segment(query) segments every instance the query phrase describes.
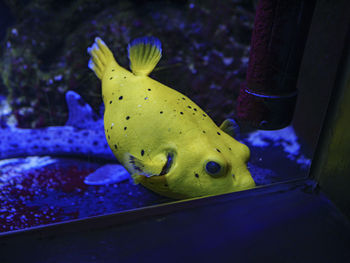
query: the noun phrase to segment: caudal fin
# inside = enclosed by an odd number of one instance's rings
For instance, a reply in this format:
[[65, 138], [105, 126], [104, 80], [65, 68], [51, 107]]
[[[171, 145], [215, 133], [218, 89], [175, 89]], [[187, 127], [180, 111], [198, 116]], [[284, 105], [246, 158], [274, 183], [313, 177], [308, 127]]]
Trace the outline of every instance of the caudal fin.
[[107, 67], [110, 63], [110, 62], [115, 61], [113, 54], [101, 38], [97, 37], [96, 36], [95, 41], [91, 47], [88, 47], [87, 51], [91, 56], [90, 60], [89, 61], [88, 66], [96, 75], [101, 80]]

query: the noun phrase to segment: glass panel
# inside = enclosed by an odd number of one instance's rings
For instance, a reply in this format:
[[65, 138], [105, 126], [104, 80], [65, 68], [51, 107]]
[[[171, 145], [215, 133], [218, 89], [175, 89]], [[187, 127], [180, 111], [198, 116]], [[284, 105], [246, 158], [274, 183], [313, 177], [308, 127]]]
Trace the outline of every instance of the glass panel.
[[[249, 147], [251, 156], [247, 166], [257, 186], [269, 184], [299, 177], [306, 176], [311, 161], [292, 125], [276, 131], [262, 131], [243, 125], [239, 132], [235, 122], [226, 123], [221, 130], [210, 121], [209, 115], [219, 127], [225, 119], [234, 117], [239, 91], [245, 80], [255, 11], [254, 1], [167, 1], [160, 3], [151, 1], [145, 6], [138, 1], [41, 1], [23, 1], [21, 7], [10, 2], [1, 7], [2, 39], [0, 63], [1, 70], [0, 189], [0, 232], [4, 232], [132, 209], [172, 201], [172, 197], [183, 198], [185, 194], [198, 196], [213, 193], [219, 183], [226, 193], [231, 191], [222, 180], [230, 169], [230, 181], [239, 180], [242, 173], [249, 178], [244, 162], [249, 153], [243, 144]], [[95, 59], [89, 67], [88, 47], [93, 47], [89, 52], [108, 54], [97, 39], [97, 46], [92, 46], [95, 37], [100, 37], [112, 51], [120, 66], [130, 68], [127, 47], [130, 41], [141, 36], [154, 36], [161, 40], [163, 57], [149, 76], [185, 95], [158, 90], [164, 87], [149, 81], [138, 81], [130, 72], [108, 65], [110, 70], [106, 76], [105, 97], [102, 99], [99, 68], [110, 58], [105, 56]], [[135, 57], [133, 71], [140, 79], [151, 66], [138, 57], [139, 50], [130, 51]], [[156, 46], [146, 54], [154, 58], [160, 45], [152, 38], [144, 42], [140, 40], [132, 45]], [[134, 184], [138, 181], [160, 178], [176, 169], [178, 179], [166, 181], [162, 179]], [[112, 150], [128, 170], [140, 174], [133, 179], [117, 161]], [[105, 110], [101, 99], [105, 100], [107, 125], [103, 126], [103, 114]], [[125, 103], [123, 107], [113, 108], [117, 103]], [[152, 110], [157, 111], [157, 116], [148, 114]], [[142, 100], [142, 104], [134, 104], [134, 100]], [[175, 189], [175, 194], [169, 194], [169, 189]], [[236, 140], [228, 138], [232, 132]], [[129, 90], [121, 89], [127, 84]], [[203, 173], [208, 179], [202, 179]]]

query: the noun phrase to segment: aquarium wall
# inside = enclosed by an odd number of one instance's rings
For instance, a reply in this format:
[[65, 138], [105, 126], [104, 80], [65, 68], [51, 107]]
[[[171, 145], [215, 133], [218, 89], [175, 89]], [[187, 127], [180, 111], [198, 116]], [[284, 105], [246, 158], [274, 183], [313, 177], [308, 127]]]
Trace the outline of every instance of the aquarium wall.
[[[114, 125], [107, 127], [103, 122], [104, 112], [110, 104], [126, 100], [127, 95], [119, 95], [104, 105], [101, 89], [101, 83], [89, 66], [90, 57], [99, 41], [94, 39], [99, 36], [111, 50], [120, 66], [129, 69], [128, 44], [134, 39], [145, 36], [153, 36], [161, 41], [162, 58], [149, 76], [184, 95], [196, 104], [186, 104], [186, 113], [195, 116], [201, 108], [201, 120], [210, 117], [216, 130], [212, 135], [205, 134], [206, 144], [217, 143], [223, 134], [233, 136], [238, 145], [247, 145], [249, 150], [242, 146], [242, 156], [250, 156], [246, 166], [257, 188], [307, 176], [315, 146], [304, 138], [295, 116], [282, 127], [266, 130], [243, 118], [237, 111], [241, 90], [246, 86], [247, 73], [257, 2], [240, 0], [224, 1], [150, 1], [146, 4], [142, 1], [41, 1], [33, 0], [20, 2], [7, 0], [1, 7], [0, 101], [0, 232], [4, 233], [48, 224], [130, 210], [175, 201], [171, 197], [154, 192], [142, 184], [136, 184], [129, 171], [133, 168], [122, 166], [124, 158], [115, 158], [115, 151], [119, 147], [110, 147], [108, 135]], [[160, 118], [144, 118], [134, 129], [147, 126], [147, 136], [156, 142], [159, 130], [165, 129]], [[176, 146], [182, 149], [196, 149], [201, 155], [206, 148], [204, 144], [189, 146], [191, 141], [176, 140]], [[178, 159], [169, 154], [166, 159], [160, 159], [162, 166], [159, 173], [167, 171]], [[193, 128], [189, 129], [187, 124], [179, 128], [179, 133], [200, 129], [192, 122]], [[310, 102], [298, 99], [296, 112]], [[159, 116], [174, 106], [164, 99], [167, 104], [159, 112]], [[230, 131], [221, 123], [230, 118]], [[232, 154], [227, 153], [229, 157], [245, 161]], [[213, 163], [204, 169], [217, 169]], [[141, 158], [145, 153], [140, 150], [137, 157]], [[140, 168], [135, 160], [131, 158], [131, 163]], [[308, 88], [298, 84], [299, 90]], [[181, 116], [184, 112], [179, 110], [176, 116]], [[221, 149], [214, 149], [218, 155]]]

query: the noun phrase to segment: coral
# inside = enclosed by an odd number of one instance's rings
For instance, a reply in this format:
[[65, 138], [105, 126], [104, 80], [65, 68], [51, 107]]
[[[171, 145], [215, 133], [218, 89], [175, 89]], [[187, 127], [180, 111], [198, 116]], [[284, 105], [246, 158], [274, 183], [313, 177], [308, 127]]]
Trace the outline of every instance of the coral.
[[253, 21], [253, 3], [247, 4], [237, 0], [223, 1], [206, 0], [202, 1], [164, 1], [160, 2], [152, 1], [145, 4], [139, 1], [93, 1], [89, 0], [71, 1], [52, 1], [34, 0], [25, 5], [18, 6], [15, 1], [7, 0], [8, 4], [12, 9], [17, 21], [16, 25], [8, 29], [0, 60], [1, 77], [8, 91], [8, 98], [19, 127], [30, 127], [34, 128], [52, 125], [62, 125], [67, 119], [67, 107], [65, 103], [64, 95], [67, 90], [75, 90], [97, 111], [101, 102], [100, 88], [96, 78], [87, 68], [88, 57], [85, 51], [96, 36], [101, 36], [117, 55], [119, 63], [123, 66], [128, 66], [126, 47], [131, 39], [145, 35], [154, 35], [163, 42], [163, 57], [158, 67], [152, 75], [156, 79], [188, 95], [214, 118], [218, 124], [227, 117], [234, 115], [235, 101], [238, 95], [240, 84], [244, 78], [247, 64], [248, 48]]

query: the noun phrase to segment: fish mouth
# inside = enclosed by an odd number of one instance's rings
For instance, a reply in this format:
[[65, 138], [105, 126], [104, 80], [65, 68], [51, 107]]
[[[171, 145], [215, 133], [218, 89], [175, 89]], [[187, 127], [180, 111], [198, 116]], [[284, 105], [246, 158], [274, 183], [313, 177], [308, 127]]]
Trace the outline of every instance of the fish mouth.
[[163, 176], [167, 174], [170, 170], [174, 162], [174, 154], [172, 153], [168, 153], [167, 156], [167, 161], [163, 167], [159, 175], [159, 176]]

